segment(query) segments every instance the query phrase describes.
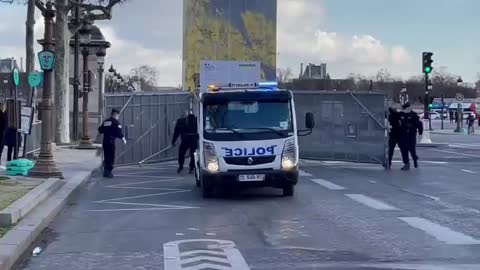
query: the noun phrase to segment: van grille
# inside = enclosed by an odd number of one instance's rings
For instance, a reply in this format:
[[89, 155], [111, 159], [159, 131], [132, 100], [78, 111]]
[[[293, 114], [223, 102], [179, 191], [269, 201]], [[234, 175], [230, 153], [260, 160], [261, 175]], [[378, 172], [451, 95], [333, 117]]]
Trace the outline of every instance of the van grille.
[[[235, 165], [250, 166], [257, 165], [266, 164], [274, 162], [275, 158], [275, 156], [265, 156], [261, 157], [225, 157], [224, 159], [227, 164], [231, 165]], [[249, 164], [248, 159], [251, 158], [252, 160], [251, 164]]]

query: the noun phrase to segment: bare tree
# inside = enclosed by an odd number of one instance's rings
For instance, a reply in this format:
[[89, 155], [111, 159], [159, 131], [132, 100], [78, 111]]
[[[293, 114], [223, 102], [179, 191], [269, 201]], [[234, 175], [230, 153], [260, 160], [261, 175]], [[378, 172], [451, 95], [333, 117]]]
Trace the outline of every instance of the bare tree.
[[278, 69], [277, 70], [277, 77], [278, 83], [285, 83], [290, 81], [292, 77], [292, 72], [290, 68], [280, 68]]
[[[55, 89], [55, 109], [56, 113], [55, 126], [55, 141], [58, 143], [70, 143], [69, 100], [69, 62], [70, 48], [69, 43], [71, 38], [80, 27], [80, 25], [69, 25], [69, 15], [75, 6], [79, 6], [83, 12], [82, 15], [82, 20], [87, 20], [91, 21], [100, 20], [110, 20], [112, 17], [111, 13], [114, 6], [126, 0], [55, 0], [56, 15], [55, 36], [56, 46]], [[34, 0], [37, 7], [43, 12], [45, 11], [45, 3], [41, 0]]]
[[376, 77], [376, 81], [381, 82], [388, 82], [393, 80], [390, 72], [385, 68], [381, 68], [377, 73]]
[[143, 65], [132, 69], [130, 73], [132, 77], [131, 80], [136, 81], [140, 81], [141, 89], [147, 89], [156, 86], [159, 74], [159, 72], [157, 68], [151, 66], [145, 65]]
[[454, 85], [456, 82], [457, 77], [448, 72], [447, 67], [443, 66], [437, 69], [434, 69], [432, 78], [432, 82], [434, 85], [445, 86]]
[[35, 15], [35, 0], [28, 0], [26, 25], [26, 35], [25, 39], [26, 51], [26, 71], [29, 73], [35, 70], [35, 62], [34, 41], [34, 37]]

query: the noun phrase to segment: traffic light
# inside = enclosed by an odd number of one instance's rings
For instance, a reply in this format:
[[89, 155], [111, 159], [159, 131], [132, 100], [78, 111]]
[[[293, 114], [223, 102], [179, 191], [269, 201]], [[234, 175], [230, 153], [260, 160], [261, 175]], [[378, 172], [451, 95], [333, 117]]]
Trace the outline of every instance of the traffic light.
[[426, 74], [430, 74], [431, 73], [433, 69], [432, 64], [434, 62], [432, 59], [433, 53], [431, 52], [423, 52], [422, 62], [423, 64], [422, 68], [422, 72]]

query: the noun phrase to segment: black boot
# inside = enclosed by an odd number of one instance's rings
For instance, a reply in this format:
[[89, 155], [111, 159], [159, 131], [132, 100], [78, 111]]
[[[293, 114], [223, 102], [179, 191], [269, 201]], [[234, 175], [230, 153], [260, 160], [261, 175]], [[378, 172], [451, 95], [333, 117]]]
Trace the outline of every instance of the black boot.
[[406, 171], [410, 170], [410, 164], [405, 164], [404, 167], [401, 168], [401, 170]]
[[103, 177], [106, 178], [112, 178], [114, 177], [111, 171], [105, 170], [103, 174]]
[[418, 158], [414, 160], [414, 167], [417, 168], [418, 168]]

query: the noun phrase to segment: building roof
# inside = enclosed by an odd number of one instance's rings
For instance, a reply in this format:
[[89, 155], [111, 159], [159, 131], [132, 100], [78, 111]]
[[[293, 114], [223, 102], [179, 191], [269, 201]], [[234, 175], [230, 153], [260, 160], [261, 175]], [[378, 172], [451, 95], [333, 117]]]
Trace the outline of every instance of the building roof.
[[0, 72], [5, 72], [7, 73], [12, 71], [14, 69], [12, 68], [18, 67], [16, 60], [13, 58], [7, 58], [5, 59], [0, 59]]

